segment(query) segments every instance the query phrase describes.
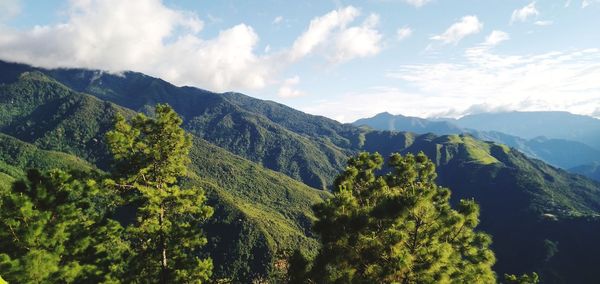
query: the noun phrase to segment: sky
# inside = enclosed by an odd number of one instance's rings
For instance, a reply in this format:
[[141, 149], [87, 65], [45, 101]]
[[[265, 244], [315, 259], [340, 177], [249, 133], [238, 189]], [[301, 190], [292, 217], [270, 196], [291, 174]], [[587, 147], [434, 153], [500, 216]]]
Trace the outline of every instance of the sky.
[[135, 71], [162, 78], [176, 85], [188, 85], [217, 92], [236, 91], [261, 99], [275, 101], [312, 114], [327, 116], [344, 123], [383, 112], [423, 117], [457, 117], [480, 112], [557, 110], [600, 117], [600, 0], [366, 0], [362, 1], [326, 0], [301, 1], [255, 0], [0, 0], [0, 59], [43, 67], [79, 67], [105, 70], [110, 72]]

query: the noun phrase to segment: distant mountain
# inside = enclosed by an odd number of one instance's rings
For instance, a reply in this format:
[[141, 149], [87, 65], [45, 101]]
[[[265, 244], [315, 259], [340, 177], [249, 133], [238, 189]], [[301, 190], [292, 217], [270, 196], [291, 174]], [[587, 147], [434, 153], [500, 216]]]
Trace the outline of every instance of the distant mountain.
[[496, 131], [518, 136], [523, 138], [530, 139], [542, 136], [544, 137], [569, 140], [584, 143], [600, 151], [600, 120], [591, 117], [573, 114], [566, 112], [505, 112], [503, 113], [485, 113], [465, 116], [453, 122], [461, 127], [485, 131]]
[[400, 131], [405, 131], [417, 133], [432, 133], [440, 135], [457, 134], [464, 132], [459, 126], [447, 121], [434, 121], [415, 117], [411, 117], [399, 115], [393, 115], [387, 112], [377, 114], [373, 117], [360, 119], [352, 123], [353, 125], [360, 126], [365, 125], [379, 130]]
[[574, 167], [600, 161], [600, 151], [593, 148], [584, 143], [562, 139], [551, 139], [543, 137], [539, 137], [531, 139], [525, 139], [495, 131], [487, 131], [465, 130], [479, 139], [493, 141], [504, 144], [517, 149], [522, 152], [530, 156], [544, 161], [555, 166], [568, 170]]
[[578, 175], [573, 175], [526, 156], [518, 151], [496, 143], [479, 140], [470, 135], [436, 135], [372, 130], [339, 123], [323, 117], [309, 115], [277, 103], [255, 99], [238, 93], [217, 94], [190, 87], [177, 87], [159, 79], [131, 72], [116, 75], [90, 70], [68, 69], [46, 70], [23, 65], [0, 63], [0, 132], [44, 150], [60, 151], [82, 158], [101, 169], [107, 166], [107, 153], [102, 139], [116, 112], [131, 116], [136, 110], [152, 114], [154, 104], [168, 102], [183, 116], [185, 129], [194, 136], [191, 171], [188, 182], [205, 188], [216, 211], [215, 216], [206, 229], [210, 240], [207, 251], [215, 261], [216, 276], [233, 278], [235, 282], [245, 283], [274, 273], [274, 263], [288, 250], [298, 247], [314, 253], [317, 243], [310, 230], [312, 215], [310, 205], [329, 196], [326, 191], [313, 189], [307, 185], [322, 189], [330, 187], [336, 174], [342, 170], [348, 157], [362, 151], [378, 151], [384, 155], [394, 152], [408, 153], [425, 152], [438, 166], [438, 183], [451, 188], [454, 202], [461, 198], [474, 198], [481, 206], [481, 229], [493, 235], [493, 247], [498, 259], [495, 269], [499, 274], [538, 271], [547, 282], [579, 282], [596, 277], [594, 265], [600, 261], [600, 247], [595, 244], [600, 237], [600, 184]]
[[600, 162], [595, 162], [590, 164], [578, 166], [570, 169], [571, 172], [578, 173], [596, 180], [600, 182]]
[[[487, 130], [478, 130], [467, 128], [462, 128], [450, 121], [438, 121], [399, 115], [392, 115], [388, 113], [381, 113], [371, 118], [361, 119], [353, 123], [355, 125], [365, 125], [379, 130], [402, 131], [408, 131], [418, 133], [433, 133], [438, 135], [451, 134], [468, 133], [481, 140], [492, 141], [510, 146], [534, 158], [540, 159], [555, 166], [567, 169], [596, 162], [600, 162], [600, 151], [586, 144], [580, 142], [563, 139], [554, 139], [542, 137], [536, 137], [531, 139], [527, 139], [497, 131]], [[592, 174], [587, 176], [595, 178]]]

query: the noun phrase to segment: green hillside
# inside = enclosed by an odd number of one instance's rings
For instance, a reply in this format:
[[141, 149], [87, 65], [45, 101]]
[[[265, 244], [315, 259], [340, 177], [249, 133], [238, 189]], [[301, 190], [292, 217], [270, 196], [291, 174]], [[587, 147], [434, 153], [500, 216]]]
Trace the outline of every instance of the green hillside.
[[474, 199], [481, 207], [481, 224], [479, 228], [491, 234], [494, 242], [492, 246], [498, 260], [494, 270], [501, 272], [517, 272], [538, 271], [550, 283], [577, 283], [594, 278], [592, 263], [599, 261], [600, 249], [595, 242], [600, 236], [600, 184], [584, 177], [575, 175], [529, 158], [517, 151], [496, 143], [479, 141], [468, 135], [454, 135], [446, 136], [424, 135], [415, 137], [411, 134], [397, 133], [392, 136], [398, 143], [396, 148], [379, 147], [379, 143], [386, 143], [390, 136], [389, 132], [374, 132], [369, 134], [365, 147], [369, 149], [384, 148], [383, 155], [391, 152], [412, 153], [422, 151], [437, 164], [438, 183], [451, 189], [454, 203], [460, 199]]
[[217, 275], [236, 275], [243, 279], [252, 278], [271, 273], [272, 261], [283, 257], [282, 253], [286, 253], [298, 247], [306, 249], [306, 253], [315, 253], [318, 244], [309, 229], [314, 217], [310, 207], [330, 194], [313, 189], [280, 173], [271, 171], [199, 139], [194, 139], [194, 146], [191, 153], [193, 174], [192, 180], [199, 179], [202, 187], [206, 189], [209, 196], [217, 209], [211, 224], [207, 229], [209, 234], [209, 246], [215, 250], [211, 254], [218, 270]]
[[[258, 100], [236, 93], [217, 94], [189, 87], [176, 87], [156, 78], [129, 72], [117, 76], [96, 71], [78, 70], [38, 70], [60, 82], [33, 72], [23, 75], [16, 71], [32, 71], [32, 67], [4, 63], [0, 67], [9, 70], [0, 77], [5, 84], [0, 87], [1, 131], [44, 149], [58, 150], [75, 154], [102, 167], [107, 165], [106, 152], [101, 143], [103, 134], [115, 112], [143, 111], [152, 114], [154, 103], [167, 102], [184, 117], [184, 127], [195, 136], [192, 171], [201, 179], [190, 177], [191, 182], [201, 183], [207, 190], [217, 213], [207, 230], [211, 239], [209, 251], [215, 261], [218, 275], [250, 279], [272, 273], [272, 264], [286, 249], [299, 245], [309, 251], [316, 247], [310, 231], [310, 204], [320, 199], [324, 191], [316, 191], [303, 184], [319, 188], [331, 186], [333, 179], [343, 168], [346, 158], [361, 151], [377, 151], [386, 156], [393, 152], [424, 152], [438, 165], [438, 182], [452, 190], [452, 202], [462, 198], [473, 199], [481, 205], [481, 229], [493, 235], [493, 247], [498, 259], [495, 269], [499, 274], [538, 271], [547, 282], [580, 282], [593, 276], [593, 265], [600, 260], [600, 248], [595, 243], [600, 236], [600, 184], [555, 168], [502, 145], [478, 140], [470, 136], [442, 136], [369, 130], [338, 123], [326, 118], [309, 115], [276, 103]], [[93, 97], [78, 92], [91, 93]]]
[[[188, 182], [201, 186], [207, 191], [211, 205], [215, 207], [215, 215], [206, 229], [210, 242], [207, 252], [215, 261], [215, 278], [228, 278], [243, 282], [273, 274], [273, 262], [282, 257], [288, 251], [299, 248], [313, 254], [318, 246], [309, 229], [313, 217], [310, 205], [321, 201], [326, 192], [313, 189], [289, 177], [262, 167], [197, 138], [192, 149], [192, 172]], [[71, 90], [39, 73], [28, 73], [12, 84], [0, 86], [0, 107], [3, 113], [10, 107], [12, 115], [5, 115], [0, 127], [3, 133], [0, 137], [0, 173], [3, 187], [7, 187], [14, 178], [19, 178], [26, 167], [50, 168], [55, 167], [77, 168], [90, 167], [86, 162], [68, 153], [83, 157], [103, 167], [108, 166], [108, 154], [102, 141], [106, 130], [111, 127], [114, 114], [118, 112], [130, 115], [132, 111]], [[31, 143], [23, 142], [6, 134], [14, 135]], [[48, 150], [59, 150], [67, 153], [63, 153]], [[50, 116], [53, 120], [47, 120], [45, 116]]]
[[59, 152], [41, 150], [36, 146], [19, 140], [13, 137], [0, 133], [0, 189], [9, 189], [12, 183], [16, 179], [23, 178], [26, 169], [35, 168], [47, 170], [55, 168], [64, 169], [90, 170], [93, 166], [81, 159], [75, 156]]
[[357, 143], [357, 130], [349, 125], [340, 127], [340, 123], [324, 118], [306, 120], [306, 114], [275, 103], [265, 102], [234, 93], [222, 95], [194, 88], [186, 87], [179, 88], [165, 81], [134, 72], [127, 72], [118, 76], [96, 71], [74, 70], [41, 70], [66, 85], [79, 92], [84, 92], [133, 110], [150, 114], [154, 105], [158, 103], [168, 103], [184, 118], [184, 128], [193, 134], [227, 150], [273, 170], [281, 172], [310, 186], [323, 189], [330, 185], [340, 169], [344, 166], [347, 156], [353, 152], [347, 150]]

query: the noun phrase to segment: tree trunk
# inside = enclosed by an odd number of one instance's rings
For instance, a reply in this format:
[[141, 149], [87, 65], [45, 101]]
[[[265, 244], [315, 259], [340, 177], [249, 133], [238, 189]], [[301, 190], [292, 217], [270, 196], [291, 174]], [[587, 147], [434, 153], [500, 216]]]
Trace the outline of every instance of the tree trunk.
[[160, 237], [160, 248], [162, 253], [161, 268], [161, 283], [165, 284], [168, 283], [168, 279], [167, 254], [167, 249], [166, 238], [162, 229], [163, 224], [164, 220], [164, 209], [161, 205], [159, 219], [160, 230], [161, 228]]

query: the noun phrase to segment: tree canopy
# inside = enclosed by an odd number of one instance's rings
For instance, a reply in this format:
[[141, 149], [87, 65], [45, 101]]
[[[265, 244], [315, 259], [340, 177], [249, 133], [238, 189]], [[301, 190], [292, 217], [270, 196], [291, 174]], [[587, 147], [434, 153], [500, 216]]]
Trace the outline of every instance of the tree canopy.
[[454, 210], [449, 203], [450, 190], [436, 185], [435, 165], [423, 154], [402, 156], [394, 153], [389, 160], [388, 174], [379, 174], [385, 161], [380, 154], [362, 153], [348, 161], [346, 169], [336, 178], [334, 186], [334, 196], [325, 202], [315, 206], [314, 210], [318, 219], [314, 225], [314, 230], [319, 236], [322, 243], [322, 249], [313, 261], [310, 271], [298, 265], [293, 272], [298, 280], [298, 269], [307, 271], [305, 277], [317, 283], [494, 283], [496, 278], [491, 268], [495, 261], [494, 253], [488, 248], [491, 243], [490, 236], [474, 230], [478, 223], [479, 206], [472, 200], [462, 200]]
[[206, 199], [202, 188], [181, 188], [178, 184], [180, 178], [185, 177], [187, 168], [190, 161], [188, 156], [191, 145], [191, 138], [180, 126], [182, 121], [175, 111], [167, 105], [158, 104], [155, 110], [155, 118], [150, 118], [140, 113], [128, 123], [123, 116], [118, 116], [115, 129], [107, 133], [108, 146], [115, 158], [114, 180], [110, 182], [114, 187], [122, 189], [127, 196], [129, 204], [136, 206], [136, 221], [127, 228], [128, 238], [135, 253], [130, 267], [135, 276], [144, 279], [159, 279], [161, 283], [185, 282], [206, 280], [211, 276], [212, 260], [200, 258], [200, 248], [208, 242], [202, 233], [200, 225], [213, 214], [212, 208], [204, 204]]
[[[139, 114], [128, 123], [122, 115], [117, 117], [115, 128], [107, 134], [108, 145], [113, 154], [115, 163], [109, 179], [102, 173], [53, 170], [43, 173], [38, 170], [30, 170], [25, 179], [15, 182], [10, 190], [0, 189], [0, 272], [10, 283], [101, 283], [136, 282], [188, 283], [205, 281], [211, 276], [212, 260], [202, 257], [200, 248], [207, 242], [200, 225], [212, 215], [212, 208], [204, 204], [206, 198], [201, 188], [181, 188], [179, 184], [189, 164], [190, 137], [180, 128], [181, 120], [168, 105], [157, 105], [155, 119]], [[133, 222], [126, 216], [115, 217], [119, 222], [112, 219], [119, 210], [135, 212]]]
[[102, 190], [94, 180], [58, 170], [42, 173], [37, 170], [29, 170], [26, 179], [14, 183], [11, 191], [4, 193], [1, 197], [0, 226], [0, 269], [3, 277], [14, 283], [83, 282], [108, 282], [115, 281], [123, 275], [123, 267], [119, 265], [129, 245], [121, 240], [123, 227], [115, 221], [105, 217], [111, 203], [110, 195]]

